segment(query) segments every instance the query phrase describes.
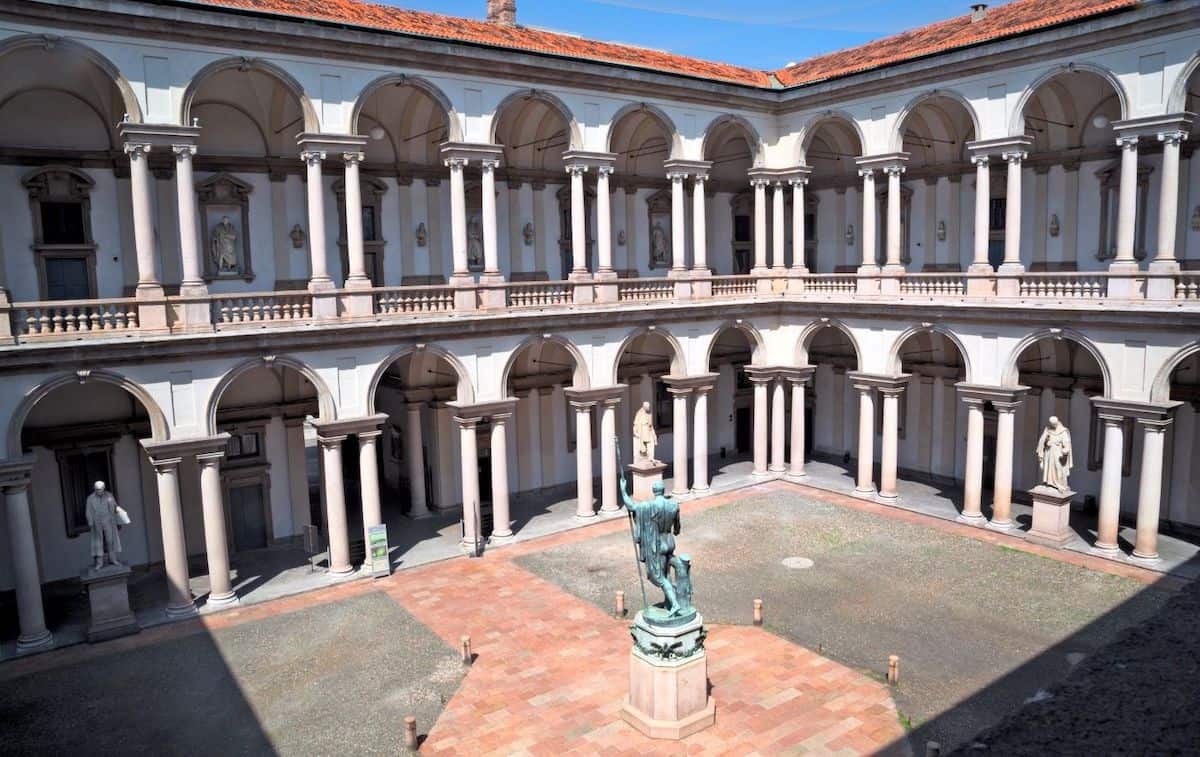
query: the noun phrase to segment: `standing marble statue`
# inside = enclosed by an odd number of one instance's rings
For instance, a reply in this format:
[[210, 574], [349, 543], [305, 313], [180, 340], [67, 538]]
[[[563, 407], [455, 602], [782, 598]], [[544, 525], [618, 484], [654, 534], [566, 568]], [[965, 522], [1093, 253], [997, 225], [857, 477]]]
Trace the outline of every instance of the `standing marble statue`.
[[636, 413], [633, 424], [634, 450], [634, 464], [655, 461], [655, 448], [657, 441], [657, 435], [653, 425], [653, 417], [649, 401], [643, 403]]
[[1069, 491], [1068, 478], [1073, 465], [1073, 455], [1070, 431], [1056, 416], [1050, 416], [1037, 444], [1036, 454], [1039, 461], [1042, 483], [1061, 491]]
[[118, 505], [113, 495], [107, 491], [105, 481], [95, 481], [93, 493], [88, 496], [85, 507], [86, 520], [90, 528], [91, 546], [91, 554], [94, 560], [94, 570], [101, 570], [106, 563], [116, 566], [122, 565], [117, 558], [122, 549], [118, 526], [123, 525], [122, 518], [124, 512]]
[[238, 272], [238, 262], [236, 250], [237, 232], [228, 216], [223, 216], [212, 232], [212, 258], [214, 267], [218, 273], [225, 273]]

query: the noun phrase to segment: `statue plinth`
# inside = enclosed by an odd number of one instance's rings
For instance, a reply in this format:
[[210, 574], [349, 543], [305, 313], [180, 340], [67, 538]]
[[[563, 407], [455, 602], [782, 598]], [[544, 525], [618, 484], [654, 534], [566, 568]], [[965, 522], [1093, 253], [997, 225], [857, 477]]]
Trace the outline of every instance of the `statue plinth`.
[[141, 628], [130, 609], [127, 584], [131, 569], [123, 565], [107, 565], [100, 569], [89, 568], [81, 574], [81, 582], [88, 591], [90, 606], [90, 624], [87, 631], [88, 642], [96, 642], [140, 632]]
[[649, 500], [654, 498], [653, 484], [663, 482], [663, 474], [667, 466], [665, 462], [654, 460], [644, 460], [632, 463], [628, 467], [632, 475], [633, 482], [632, 487], [632, 496], [635, 501]]
[[673, 617], [659, 607], [651, 607], [637, 613], [630, 628], [634, 641], [630, 654], [630, 692], [621, 709], [621, 718], [649, 738], [678, 740], [711, 726], [715, 721], [715, 702], [708, 694], [707, 660], [703, 644], [707, 633], [700, 615], [693, 610], [681, 617]]
[[1075, 492], [1069, 489], [1061, 490], [1043, 483], [1030, 490], [1033, 504], [1032, 526], [1026, 537], [1028, 541], [1046, 546], [1061, 548], [1072, 539], [1073, 533], [1069, 524], [1071, 501]]

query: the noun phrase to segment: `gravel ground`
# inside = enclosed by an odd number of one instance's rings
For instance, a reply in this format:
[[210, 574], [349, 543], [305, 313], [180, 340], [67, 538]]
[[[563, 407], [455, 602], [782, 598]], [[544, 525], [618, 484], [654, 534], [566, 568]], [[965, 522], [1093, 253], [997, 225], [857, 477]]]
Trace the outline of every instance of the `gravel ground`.
[[[678, 551], [692, 554], [697, 606], [709, 622], [749, 623], [753, 597], [764, 599], [767, 629], [845, 664], [882, 676], [889, 653], [901, 656], [901, 681], [894, 695], [918, 754], [931, 739], [950, 749], [1020, 708], [1027, 698], [1065, 676], [1077, 662], [1113, 639], [1121, 630], [1150, 616], [1169, 595], [1128, 579], [1092, 571], [1010, 549], [834, 505], [796, 493], [775, 492], [685, 517]], [[614, 590], [624, 589], [629, 607], [641, 605], [629, 536], [619, 533], [518, 558], [522, 565], [580, 597], [611, 610]], [[809, 558], [812, 568], [789, 568], [782, 563], [788, 557]], [[661, 598], [659, 590], [647, 586], [651, 603]]]
[[0, 754], [128, 755], [397, 754], [404, 740], [403, 716], [416, 715], [420, 733], [427, 732], [465, 675], [457, 653], [383, 594], [370, 594], [208, 633], [199, 634], [8, 681], [0, 690], [0, 723], [6, 724]]
[[1200, 637], [1196, 625], [1200, 615], [1200, 584], [1193, 583], [1174, 597], [1151, 619], [1129, 631], [1082, 663], [1065, 681], [1051, 687], [1038, 702], [1030, 703], [990, 731], [980, 735], [961, 751], [966, 754], [1032, 755], [1063, 754], [1183, 755], [1200, 753]]

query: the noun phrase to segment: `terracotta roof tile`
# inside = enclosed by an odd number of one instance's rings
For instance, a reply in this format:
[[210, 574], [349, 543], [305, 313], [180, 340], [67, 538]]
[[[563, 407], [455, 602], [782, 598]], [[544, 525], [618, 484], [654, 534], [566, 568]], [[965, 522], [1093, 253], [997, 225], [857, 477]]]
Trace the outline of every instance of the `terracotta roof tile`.
[[860, 72], [951, 50], [1049, 27], [1139, 5], [1140, 0], [1017, 0], [1007, 4], [989, 8], [983, 18], [973, 22], [970, 14], [935, 23], [854, 48], [819, 56], [775, 72], [776, 76], [785, 87], [807, 84]]
[[405, 34], [604, 62], [693, 77], [758, 87], [772, 87], [775, 79], [786, 88], [821, 81], [1137, 6], [1145, 0], [1020, 0], [988, 9], [982, 20], [972, 22], [970, 14], [932, 24], [854, 48], [819, 56], [773, 72], [708, 61], [629, 45], [589, 40], [571, 35], [350, 0], [192, 0], [200, 4], [390, 31]]

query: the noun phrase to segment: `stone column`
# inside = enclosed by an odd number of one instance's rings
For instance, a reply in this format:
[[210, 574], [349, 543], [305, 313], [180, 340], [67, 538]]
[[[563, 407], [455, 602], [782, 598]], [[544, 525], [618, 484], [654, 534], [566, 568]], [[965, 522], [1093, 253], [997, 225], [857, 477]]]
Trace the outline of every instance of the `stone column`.
[[785, 258], [785, 199], [783, 182], [776, 180], [772, 186], [772, 256], [771, 267], [776, 272], [780, 272], [786, 269]]
[[786, 415], [785, 378], [781, 375], [776, 375], [773, 379], [771, 402], [771, 461], [768, 470], [774, 473], [783, 473], [786, 469], [785, 438], [786, 430], [785, 413]]
[[308, 241], [310, 256], [310, 279], [308, 288], [311, 293], [336, 288], [328, 272], [326, 253], [326, 239], [322, 166], [326, 154], [321, 150], [307, 150], [301, 153], [301, 159], [306, 163], [306, 180], [308, 227]]
[[505, 538], [512, 536], [509, 493], [507, 454], [507, 437], [506, 430], [509, 422], [513, 417], [513, 413], [495, 413], [491, 417], [491, 434], [490, 441], [493, 519], [493, 537]]
[[347, 438], [343, 435], [325, 437], [318, 435], [318, 443], [321, 449], [324, 476], [323, 478], [328, 532], [327, 537], [329, 556], [329, 572], [336, 575], [347, 574], [353, 570], [349, 554], [349, 537], [344, 490], [343, 475], [342, 442]]
[[884, 272], [893, 274], [904, 273], [904, 268], [901, 256], [902, 251], [901, 212], [901, 175], [906, 168], [902, 165], [895, 164], [887, 166], [884, 170], [887, 176], [888, 185], [887, 202], [887, 234], [886, 261]]
[[859, 173], [862, 178], [862, 221], [861, 225], [862, 251], [859, 275], [872, 276], [879, 272], [875, 262], [876, 244], [876, 199], [874, 169], [866, 167], [859, 169]]
[[990, 233], [990, 184], [989, 157], [985, 154], [976, 154], [971, 157], [971, 162], [976, 166], [976, 180], [974, 217], [973, 260], [968, 269], [972, 273], [993, 273], [988, 257]]
[[876, 491], [873, 481], [874, 427], [874, 385], [856, 382], [852, 384], [859, 394], [859, 411], [858, 460], [856, 486], [852, 494], [857, 497], [870, 499], [874, 497]]
[[805, 423], [805, 386], [813, 370], [809, 370], [806, 374], [796, 377], [791, 377], [791, 454], [789, 470], [787, 476], [791, 479], [800, 479], [806, 476], [805, 463], [806, 430]]
[[[1187, 137], [1187, 131], [1174, 130], [1157, 134], [1163, 145], [1159, 205], [1157, 247], [1155, 257], [1148, 265], [1149, 273], [1167, 275], [1177, 273], [1180, 269], [1175, 247], [1177, 240], [1177, 213], [1179, 194], [1180, 145]], [[1157, 280], [1152, 279], [1147, 282], [1147, 296], [1156, 299], [1172, 299], [1174, 295], [1174, 279]]]
[[222, 484], [220, 473], [220, 463], [226, 452], [222, 448], [196, 454], [196, 459], [200, 469], [200, 481], [206, 552], [209, 575], [210, 593], [205, 603], [210, 607], [224, 607], [238, 603], [238, 598], [232, 587]]
[[190, 586], [187, 548], [180, 499], [178, 472], [181, 457], [150, 459], [155, 472], [156, 479], [163, 550], [164, 567], [167, 579], [168, 597], [166, 615], [171, 618], [189, 617], [197, 613]]
[[1020, 273], [1024, 271], [1020, 256], [1021, 240], [1021, 198], [1022, 178], [1021, 173], [1023, 161], [1028, 154], [1022, 150], [1006, 151], [1003, 156], [1008, 165], [1006, 181], [1006, 206], [1004, 260], [999, 271], [1007, 273]]
[[687, 177], [687, 173], [682, 171], [673, 171], [667, 174], [671, 184], [672, 210], [671, 214], [672, 258], [671, 273], [677, 275], [686, 270], [686, 230], [685, 195], [684, 182]]
[[177, 204], [182, 268], [181, 295], [190, 296], [203, 296], [209, 292], [204, 277], [197, 224], [198, 214], [193, 173], [192, 158], [196, 151], [196, 146], [192, 144], [179, 144], [171, 146], [175, 157], [176, 175]]
[[611, 234], [612, 215], [610, 205], [609, 177], [614, 171], [613, 166], [597, 166], [597, 229], [598, 273], [609, 275], [613, 275], [613, 268]]
[[881, 462], [881, 476], [879, 497], [889, 503], [894, 503], [898, 498], [898, 453], [899, 431], [899, 399], [906, 386], [902, 385], [881, 387], [880, 392], [883, 396]]
[[497, 240], [497, 215], [496, 204], [495, 171], [499, 164], [499, 160], [483, 159], [480, 164], [481, 168], [481, 210], [483, 230], [484, 276], [494, 280], [503, 280], [500, 268]]
[[130, 159], [130, 173], [135, 247], [138, 271], [137, 296], [143, 298], [155, 298], [164, 295], [157, 273], [157, 257], [153, 216], [150, 173], [148, 164], [151, 144], [128, 142], [123, 146]]
[[693, 204], [693, 271], [702, 274], [708, 274], [707, 252], [706, 213], [705, 184], [708, 176], [700, 172], [694, 175], [692, 194]]
[[978, 526], [984, 525], [985, 519], [982, 513], [982, 490], [984, 431], [983, 398], [965, 396], [961, 399], [967, 404], [967, 444], [965, 460], [963, 506], [962, 512], [956, 520]]
[[805, 198], [804, 189], [809, 177], [805, 174], [788, 179], [792, 189], [792, 238], [792, 272], [803, 274], [808, 272], [805, 259]]
[[454, 421], [458, 426], [460, 434], [460, 460], [462, 503], [462, 516], [463, 530], [461, 547], [473, 549], [477, 541], [482, 542], [479, 490], [478, 456], [476, 435], [479, 418], [464, 418], [455, 416]]
[[567, 165], [567, 170], [570, 176], [571, 198], [571, 224], [572, 266], [571, 277], [587, 276], [586, 243], [586, 214], [584, 181], [583, 177], [587, 167], [581, 164]]
[[692, 486], [693, 495], [701, 496], [709, 492], [708, 451], [708, 434], [707, 430], [708, 418], [707, 399], [712, 386], [697, 386], [694, 390], [695, 398], [693, 404], [693, 458], [694, 472]]
[[768, 444], [769, 434], [768, 388], [769, 376], [752, 376], [751, 380], [753, 384], [753, 425], [754, 437], [753, 460], [753, 475], [758, 476], [766, 476], [768, 472]]
[[450, 170], [452, 262], [452, 280], [464, 285], [472, 279], [469, 269], [468, 258], [468, 244], [464, 171], [468, 162], [466, 158], [458, 157], [450, 157], [443, 162]]
[[1136, 526], [1135, 546], [1132, 553], [1134, 558], [1151, 561], [1158, 560], [1157, 544], [1162, 488], [1165, 431], [1173, 420], [1169, 414], [1160, 418], [1139, 418], [1138, 423], [1144, 428]]
[[410, 502], [409, 517], [415, 519], [428, 517], [431, 513], [428, 509], [424, 470], [424, 455], [422, 433], [422, 413], [423, 403], [411, 402], [407, 406], [404, 442], [405, 446], [404, 453], [410, 485]]
[[347, 152], [342, 155], [344, 161], [345, 209], [348, 273], [345, 284], [348, 289], [371, 288], [371, 283], [365, 271], [365, 259], [362, 220], [361, 186], [359, 175], [359, 166], [364, 157], [362, 152]]
[[672, 430], [673, 452], [673, 465], [672, 470], [673, 484], [672, 495], [678, 498], [689, 494], [688, 473], [688, 396], [691, 392], [690, 388], [684, 388], [669, 386], [667, 391], [673, 396], [673, 426]]
[[993, 400], [992, 404], [997, 412], [995, 472], [993, 491], [992, 517], [988, 527], [999, 530], [1012, 530], [1013, 524], [1011, 513], [1013, 478], [1015, 412], [1021, 405], [1020, 400], [1009, 402]]
[[1136, 217], [1138, 161], [1138, 137], [1134, 135], [1124, 135], [1117, 138], [1117, 144], [1121, 151], [1121, 161], [1119, 183], [1118, 212], [1116, 238], [1116, 255], [1110, 266], [1110, 270], [1129, 271], [1137, 271], [1138, 265], [1134, 257]]
[[382, 433], [378, 427], [370, 430], [358, 432], [360, 492], [362, 505], [362, 511], [364, 543], [369, 551], [370, 545], [369, 528], [383, 523], [381, 508], [377, 450], [378, 441]]
[[1103, 453], [1097, 536], [1093, 550], [1108, 555], [1118, 554], [1118, 541], [1124, 438], [1124, 417], [1118, 414], [1101, 412], [1099, 416], [1103, 424]]
[[766, 191], [767, 179], [762, 177], [755, 177], [751, 179], [751, 184], [754, 190], [754, 263], [752, 273], [758, 275], [764, 274], [767, 270], [767, 256], [766, 239], [767, 235], [766, 214]]
[[32, 459], [27, 463], [0, 464], [0, 484], [5, 500], [7, 527], [19, 626], [17, 653], [22, 654], [51, 649], [54, 644], [53, 636], [46, 628], [36, 545], [28, 497], [32, 464]]
[[576, 433], [577, 497], [576, 518], [591, 518], [596, 514], [593, 508], [593, 486], [591, 424], [591, 409], [594, 402], [572, 400], [571, 405], [575, 409]]
[[616, 409], [620, 403], [620, 396], [603, 399], [601, 403], [601, 437], [600, 441], [601, 459], [601, 513], [613, 513], [620, 510], [621, 502], [618, 493], [618, 478], [616, 446]]

